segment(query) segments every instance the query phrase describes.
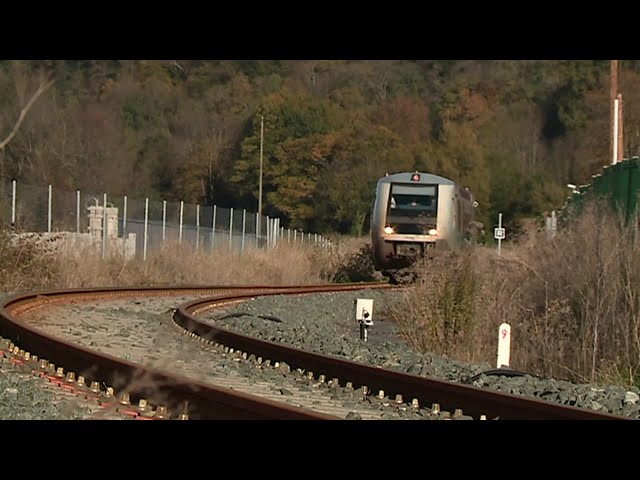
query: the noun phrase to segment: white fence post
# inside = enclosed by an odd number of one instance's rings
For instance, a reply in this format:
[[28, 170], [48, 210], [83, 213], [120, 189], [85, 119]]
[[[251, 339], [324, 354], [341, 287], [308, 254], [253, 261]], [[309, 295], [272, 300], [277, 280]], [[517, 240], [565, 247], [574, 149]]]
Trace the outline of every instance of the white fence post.
[[270, 247], [270, 219], [268, 215], [266, 217], [266, 241], [267, 247]]
[[216, 209], [217, 209], [216, 205], [213, 205], [213, 209], [212, 228], [211, 245], [211, 249], [213, 252], [214, 246], [215, 233], [216, 219]]
[[163, 202], [163, 207], [162, 226], [162, 243], [164, 246], [166, 235], [166, 205], [167, 203], [165, 199]]
[[127, 230], [127, 195], [125, 195], [123, 199], [123, 235], [124, 243], [126, 246]]
[[[127, 255], [127, 244], [128, 246], [127, 237], [126, 227], [127, 219], [127, 197], [128, 196], [124, 195], [123, 202], [123, 231], [122, 236], [123, 240], [122, 245], [123, 243], [123, 259], [125, 259], [126, 261]], [[135, 253], [135, 248], [134, 251]]]
[[183, 219], [183, 215], [184, 201], [181, 200], [180, 204], [179, 221], [179, 244], [183, 243], [182, 242]]
[[278, 242], [279, 230], [279, 218], [275, 218], [277, 219], [274, 219], [274, 237], [273, 235], [274, 241], [274, 246], [277, 246]]
[[146, 260], [147, 256], [147, 251], [148, 229], [148, 211], [149, 199], [145, 197], [145, 207], [144, 224], [144, 228], [143, 251], [143, 260]]
[[255, 232], [256, 240], [256, 249], [259, 245], [259, 223], [260, 225], [259, 218], [260, 217], [259, 213], [256, 213], [256, 234]]
[[196, 242], [195, 247], [197, 252], [199, 245], [199, 240], [200, 220], [200, 209], [199, 204], [196, 204]]
[[233, 241], [233, 208], [231, 208], [230, 211], [230, 215], [229, 234], [229, 246], [230, 250], [233, 250], [232, 239]]
[[51, 219], [52, 213], [52, 185], [49, 185], [48, 188], [48, 230], [47, 228], [48, 233], [51, 233], [52, 225], [52, 217]]
[[17, 184], [16, 180], [12, 180], [12, 218], [11, 222], [14, 226], [16, 222], [16, 190]]
[[80, 232], [80, 190], [77, 190], [76, 193], [76, 233], [79, 234]]
[[103, 202], [104, 204], [103, 209], [102, 232], [102, 258], [105, 259], [106, 257], [106, 252], [107, 230], [107, 195], [105, 192], [103, 195]]
[[242, 232], [242, 236], [241, 251], [244, 252], [245, 246], [245, 242], [246, 222], [246, 209], [243, 209], [243, 215]]

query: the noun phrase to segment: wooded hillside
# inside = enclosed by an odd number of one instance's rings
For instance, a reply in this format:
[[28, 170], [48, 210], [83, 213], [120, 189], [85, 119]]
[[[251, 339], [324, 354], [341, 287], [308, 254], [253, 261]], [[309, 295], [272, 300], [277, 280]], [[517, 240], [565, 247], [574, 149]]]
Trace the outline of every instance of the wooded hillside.
[[[264, 116], [264, 213], [282, 218], [282, 226], [318, 232], [366, 233], [376, 179], [388, 172], [423, 170], [449, 177], [468, 186], [478, 198], [480, 219], [491, 228], [500, 210], [508, 228], [515, 229], [522, 218], [560, 207], [568, 193], [566, 183], [584, 183], [609, 159], [609, 61], [345, 61], [205, 61], [183, 60], [126, 61], [74, 61], [0, 61], [0, 142], [12, 132], [20, 114], [40, 85], [46, 88], [32, 104], [15, 134], [0, 152], [0, 179], [109, 193], [257, 210], [260, 130], [260, 116]], [[637, 154], [640, 141], [640, 93], [632, 87], [640, 83], [640, 63], [622, 60], [618, 83], [625, 100], [625, 156]]]

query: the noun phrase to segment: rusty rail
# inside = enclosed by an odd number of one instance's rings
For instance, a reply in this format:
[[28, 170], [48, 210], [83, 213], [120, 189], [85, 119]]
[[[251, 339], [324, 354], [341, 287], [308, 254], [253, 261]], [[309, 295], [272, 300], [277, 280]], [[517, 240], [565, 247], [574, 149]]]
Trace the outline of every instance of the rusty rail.
[[[331, 378], [336, 377], [343, 383], [350, 381], [355, 388], [366, 386], [370, 389], [379, 389], [390, 395], [401, 394], [405, 398], [417, 398], [422, 405], [437, 403], [452, 410], [460, 407], [468, 415], [478, 418], [483, 414], [490, 418], [517, 420], [629, 420], [625, 417], [508, 394], [500, 393], [467, 385], [408, 374], [362, 364], [253, 338], [207, 324], [194, 315], [221, 303], [236, 299], [247, 299], [254, 295], [233, 295], [219, 298], [208, 298], [195, 300], [180, 306], [174, 315], [174, 320], [185, 330], [208, 339], [242, 351], [289, 364], [293, 368], [301, 368]], [[262, 295], [274, 295], [279, 294], [266, 292]]]
[[[185, 377], [146, 367], [85, 348], [46, 334], [31, 326], [24, 324], [19, 317], [37, 308], [56, 303], [70, 303], [116, 297], [140, 297], [191, 294], [209, 295], [222, 291], [250, 292], [254, 295], [264, 292], [281, 293], [292, 291], [291, 287], [190, 286], [165, 288], [101, 288], [54, 290], [15, 295], [5, 300], [0, 311], [0, 336], [9, 338], [23, 349], [84, 376], [89, 381], [97, 381], [113, 387], [117, 391], [126, 390], [134, 403], [142, 397], [158, 405], [166, 405], [176, 413], [188, 407], [189, 418], [197, 419], [335, 419], [335, 417], [260, 398], [193, 380]], [[334, 286], [294, 287], [294, 292], [315, 290], [324, 291], [337, 290]], [[381, 284], [346, 284], [342, 289], [375, 288]]]

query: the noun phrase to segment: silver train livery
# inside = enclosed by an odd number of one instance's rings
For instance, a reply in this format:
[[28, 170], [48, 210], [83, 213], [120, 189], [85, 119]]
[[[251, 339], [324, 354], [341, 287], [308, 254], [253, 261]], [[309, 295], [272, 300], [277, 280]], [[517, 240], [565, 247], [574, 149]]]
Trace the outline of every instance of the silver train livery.
[[373, 262], [377, 270], [391, 270], [407, 267], [419, 256], [425, 254], [430, 247], [453, 249], [457, 248], [466, 242], [476, 242], [477, 224], [474, 220], [474, 211], [477, 204], [469, 190], [446, 178], [432, 174], [419, 172], [405, 172], [388, 175], [378, 180], [371, 222]]

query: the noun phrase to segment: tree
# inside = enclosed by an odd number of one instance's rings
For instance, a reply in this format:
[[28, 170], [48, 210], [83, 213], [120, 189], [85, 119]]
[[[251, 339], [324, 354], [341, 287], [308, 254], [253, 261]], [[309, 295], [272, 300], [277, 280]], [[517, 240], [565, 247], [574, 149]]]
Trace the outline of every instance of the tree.
[[[21, 109], [17, 119], [12, 129], [9, 133], [0, 143], [0, 182], [4, 183], [5, 179], [5, 166], [4, 155], [5, 149], [17, 133], [27, 114], [37, 99], [55, 83], [55, 80], [50, 73], [41, 72], [39, 76], [39, 85], [35, 91]], [[22, 90], [25, 86], [25, 82], [21, 82], [19, 78], [19, 73], [16, 76], [16, 88], [18, 97], [22, 97]]]
[[304, 155], [301, 149], [308, 148], [310, 152], [314, 147], [313, 141], [318, 141], [331, 132], [339, 129], [343, 123], [342, 112], [326, 100], [300, 94], [289, 94], [284, 92], [268, 96], [250, 121], [250, 134], [243, 140], [239, 159], [235, 164], [231, 181], [245, 199], [257, 202], [259, 178], [260, 118], [264, 116], [263, 175], [263, 192], [267, 201], [263, 207], [267, 213], [271, 207], [280, 209], [280, 205], [274, 205], [269, 202], [282, 196], [270, 194], [280, 186], [291, 183], [280, 177], [282, 175], [296, 177], [299, 172], [306, 172], [311, 166], [294, 166], [295, 161], [306, 162], [316, 157], [312, 154]]
[[228, 147], [227, 139], [221, 131], [214, 131], [197, 143], [187, 155], [184, 162], [178, 171], [178, 181], [181, 191], [181, 198], [188, 202], [197, 203], [213, 204], [214, 190], [224, 173], [223, 156]]
[[364, 121], [360, 121], [340, 132], [335, 141], [329, 157], [329, 162], [322, 180], [319, 184], [316, 205], [323, 218], [316, 223], [323, 228], [333, 228], [342, 233], [350, 233], [356, 235], [364, 234], [369, 226], [370, 214], [373, 204], [376, 181], [386, 173], [405, 171], [411, 168], [413, 157], [411, 152], [396, 134], [385, 127], [371, 125]]

